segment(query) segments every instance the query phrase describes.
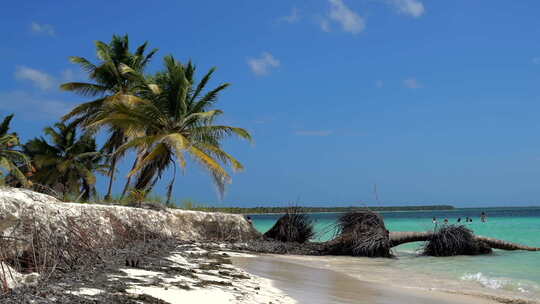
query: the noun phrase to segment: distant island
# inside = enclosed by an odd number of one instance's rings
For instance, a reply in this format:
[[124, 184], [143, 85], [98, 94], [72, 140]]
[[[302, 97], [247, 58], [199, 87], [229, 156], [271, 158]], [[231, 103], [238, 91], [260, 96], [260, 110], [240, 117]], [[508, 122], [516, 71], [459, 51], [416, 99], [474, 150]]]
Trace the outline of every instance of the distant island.
[[369, 210], [382, 212], [389, 211], [414, 211], [437, 210], [452, 210], [456, 207], [449, 205], [425, 205], [423, 206], [393, 206], [383, 207], [379, 206], [375, 207], [357, 207], [353, 206], [347, 207], [304, 207], [300, 206], [294, 207], [253, 207], [249, 208], [239, 207], [193, 207], [188, 209], [203, 211], [208, 211], [229, 213], [248, 214], [262, 214], [285, 213], [292, 208], [300, 208], [301, 212], [308, 213], [340, 212], [359, 211], [369, 209]]

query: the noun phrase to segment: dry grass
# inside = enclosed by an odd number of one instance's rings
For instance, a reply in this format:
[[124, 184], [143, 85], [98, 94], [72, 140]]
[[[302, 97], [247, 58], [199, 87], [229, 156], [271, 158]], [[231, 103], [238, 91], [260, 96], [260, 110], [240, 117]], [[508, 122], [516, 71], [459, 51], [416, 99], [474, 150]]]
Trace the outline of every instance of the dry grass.
[[[115, 232], [108, 234], [99, 232], [103, 227], [102, 222], [89, 216], [67, 216], [64, 221], [57, 221], [53, 223], [42, 219], [38, 221], [35, 214], [25, 214], [20, 217], [18, 227], [22, 230], [25, 239], [12, 238], [4, 236], [0, 238], [0, 264], [8, 265], [18, 273], [40, 273], [41, 281], [45, 281], [57, 272], [69, 272], [91, 266], [102, 261], [102, 254], [107, 253], [107, 250], [115, 250], [127, 248], [135, 242], [140, 241], [144, 242], [159, 239], [174, 239], [174, 237], [158, 234], [159, 227], [150, 230], [139, 221], [134, 221], [134, 225], [125, 225], [111, 213], [107, 215]], [[1, 267], [0, 272], [0, 278], [3, 292], [9, 292], [7, 279], [13, 277], [8, 268]]]

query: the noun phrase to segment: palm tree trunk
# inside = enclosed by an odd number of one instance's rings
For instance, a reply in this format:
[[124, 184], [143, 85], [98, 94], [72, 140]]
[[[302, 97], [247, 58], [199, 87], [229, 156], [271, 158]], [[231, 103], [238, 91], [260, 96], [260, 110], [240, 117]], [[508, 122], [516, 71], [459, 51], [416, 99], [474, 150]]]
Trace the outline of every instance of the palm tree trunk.
[[123, 189], [122, 193], [120, 197], [120, 201], [124, 197], [128, 189], [130, 184], [131, 184], [131, 176], [129, 176], [128, 175], [127, 180]]
[[111, 200], [112, 188], [114, 179], [115, 171], [116, 171], [117, 157], [115, 156], [113, 156], [111, 162], [111, 166], [109, 174], [110, 176], [107, 193], [104, 198], [105, 201], [109, 201]]
[[475, 236], [476, 239], [485, 243], [489, 246], [496, 249], [509, 250], [515, 250], [536, 251], [540, 251], [540, 248], [535, 247], [531, 247], [524, 245], [514, 243], [496, 239], [487, 237], [479, 236]]
[[402, 244], [411, 242], [428, 241], [431, 239], [435, 232], [431, 231], [417, 232], [404, 232], [398, 231], [400, 232], [390, 232], [389, 235], [391, 246], [392, 247], [394, 247]]
[[174, 184], [175, 183], [176, 173], [176, 165], [177, 164], [173, 163], [173, 177], [168, 187], [167, 196], [166, 206], [167, 205], [171, 204], [170, 203], [171, 198]]
[[83, 189], [78, 197], [77, 197], [75, 202], [78, 203], [85, 194], [87, 191], [85, 188], [84, 191]]
[[[128, 176], [128, 177], [125, 185], [121, 195], [120, 200], [124, 197], [131, 183], [131, 175]], [[138, 153], [138, 154], [133, 164], [132, 168], [130, 172], [135, 169], [138, 164], [140, 157], [141, 153]]]
[[[432, 238], [435, 232], [431, 231], [427, 231], [423, 232], [390, 232], [390, 236], [391, 248], [402, 244], [411, 242], [428, 241]], [[506, 250], [515, 250], [536, 251], [540, 251], [540, 248], [523, 245], [519, 244], [496, 239], [482, 236], [475, 236], [476, 240], [483, 242], [492, 248]]]

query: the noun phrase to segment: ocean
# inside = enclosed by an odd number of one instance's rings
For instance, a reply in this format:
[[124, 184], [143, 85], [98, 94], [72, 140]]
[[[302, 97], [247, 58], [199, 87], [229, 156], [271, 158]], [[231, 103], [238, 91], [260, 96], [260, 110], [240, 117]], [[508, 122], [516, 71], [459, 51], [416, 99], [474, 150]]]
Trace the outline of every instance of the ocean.
[[[311, 260], [311, 264], [349, 274], [364, 280], [394, 284], [407, 287], [417, 287], [456, 291], [464, 293], [480, 293], [498, 296], [515, 296], [536, 300], [540, 299], [540, 252], [508, 251], [495, 250], [493, 254], [481, 256], [427, 257], [417, 255], [422, 243], [410, 243], [393, 248], [397, 259], [376, 259], [345, 257], [310, 257], [303, 260]], [[440, 224], [447, 217], [450, 223], [456, 223], [457, 218], [462, 217], [461, 223], [473, 230], [476, 234], [524, 244], [531, 246], [540, 247], [540, 207], [520, 207], [518, 208], [467, 208], [444, 211], [412, 211], [382, 212], [387, 228], [391, 231], [424, 231], [433, 229], [432, 217], [436, 217]], [[315, 222], [316, 241], [324, 241], [333, 238], [333, 226], [341, 213], [314, 213], [310, 215]], [[280, 214], [265, 214], [263, 215], [252, 215], [254, 225], [261, 233], [266, 231], [279, 219]], [[487, 212], [488, 221], [483, 224], [480, 220], [480, 212]], [[473, 218], [473, 223], [463, 223], [466, 216]]]

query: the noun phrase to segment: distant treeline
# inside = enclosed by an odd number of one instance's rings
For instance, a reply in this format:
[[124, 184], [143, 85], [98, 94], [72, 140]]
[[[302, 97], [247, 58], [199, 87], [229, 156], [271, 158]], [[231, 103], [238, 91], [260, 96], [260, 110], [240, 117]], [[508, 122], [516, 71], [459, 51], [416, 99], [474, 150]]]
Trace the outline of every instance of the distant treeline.
[[[359, 211], [369, 209], [369, 210], [382, 212], [387, 211], [413, 211], [436, 210], [451, 210], [456, 208], [450, 205], [430, 205], [428, 206], [401, 206], [379, 207], [306, 207], [299, 207], [303, 212], [308, 213], [335, 212], [340, 212]], [[230, 213], [249, 214], [279, 213], [286, 213], [291, 207], [254, 207], [250, 208], [234, 207], [196, 207], [194, 208], [188, 208], [204, 211], [210, 211]]]

